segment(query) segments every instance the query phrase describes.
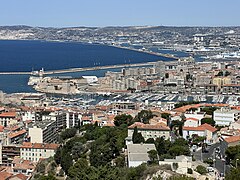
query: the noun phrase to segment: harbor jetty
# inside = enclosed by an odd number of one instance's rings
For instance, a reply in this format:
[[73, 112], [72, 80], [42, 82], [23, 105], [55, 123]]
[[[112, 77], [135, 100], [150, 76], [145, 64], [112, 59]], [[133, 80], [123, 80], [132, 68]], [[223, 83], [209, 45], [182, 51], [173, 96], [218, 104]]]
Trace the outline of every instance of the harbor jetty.
[[[98, 70], [111, 69], [130, 67], [150, 66], [155, 64], [155, 62], [147, 62], [145, 63], [124, 64], [115, 65], [99, 66], [91, 67], [77, 68], [73, 68], [58, 70], [54, 70], [44, 71], [44, 75], [56, 74], [67, 73], [75, 72], [90, 71]], [[33, 72], [0, 72], [0, 75], [32, 75]]]

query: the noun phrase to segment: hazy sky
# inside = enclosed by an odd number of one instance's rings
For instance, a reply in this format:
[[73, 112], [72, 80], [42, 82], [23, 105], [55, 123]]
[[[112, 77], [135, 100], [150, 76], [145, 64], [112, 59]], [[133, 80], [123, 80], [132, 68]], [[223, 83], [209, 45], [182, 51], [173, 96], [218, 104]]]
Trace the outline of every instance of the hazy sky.
[[1, 0], [0, 5], [0, 25], [19, 25], [44, 26], [58, 27], [75, 26], [111, 26], [142, 25], [163, 25], [186, 26], [236, 26], [240, 25], [240, 0]]

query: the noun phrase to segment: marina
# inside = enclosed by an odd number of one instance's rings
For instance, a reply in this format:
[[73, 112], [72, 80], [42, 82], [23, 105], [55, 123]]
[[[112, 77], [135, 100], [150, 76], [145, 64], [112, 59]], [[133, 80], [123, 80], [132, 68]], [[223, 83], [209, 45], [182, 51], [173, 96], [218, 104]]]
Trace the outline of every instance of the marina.
[[131, 102], [143, 104], [147, 103], [151, 106], [153, 105], [155, 106], [160, 105], [165, 102], [172, 103], [181, 102], [194, 101], [198, 101], [199, 103], [220, 104], [228, 104], [236, 106], [236, 105], [240, 105], [240, 96], [218, 95], [211, 95], [207, 96], [203, 95], [204, 96], [198, 95], [183, 95], [185, 96], [179, 95], [167, 95], [161, 94], [141, 93], [133, 94], [129, 93], [125, 94], [108, 94], [88, 93], [82, 93], [84, 94], [73, 96], [65, 96], [67, 95], [61, 96], [62, 95], [56, 96], [57, 95], [52, 96], [51, 94], [47, 94], [47, 100], [51, 102], [54, 106], [59, 107], [73, 107], [78, 108], [83, 105], [87, 107], [91, 106], [92, 105], [104, 105], [108, 104], [112, 102]]

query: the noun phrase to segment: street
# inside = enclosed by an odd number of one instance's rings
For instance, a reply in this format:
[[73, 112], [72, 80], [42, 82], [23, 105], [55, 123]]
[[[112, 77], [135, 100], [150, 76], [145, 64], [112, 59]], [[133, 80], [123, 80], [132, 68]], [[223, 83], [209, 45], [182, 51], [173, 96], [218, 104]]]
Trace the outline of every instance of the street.
[[[226, 174], [228, 172], [230, 171], [230, 166], [225, 164], [225, 160], [222, 159], [218, 157], [216, 153], [215, 152], [216, 148], [217, 148], [221, 145], [218, 143], [212, 145], [207, 147], [208, 152], [206, 153], [202, 153], [202, 149], [200, 148], [195, 152], [193, 152], [194, 157], [195, 159], [203, 162], [203, 161], [209, 159], [207, 158], [211, 158], [213, 159], [215, 163], [214, 162], [213, 167], [217, 169], [220, 175], [222, 172], [224, 175], [224, 170]], [[222, 158], [222, 155], [221, 156]]]

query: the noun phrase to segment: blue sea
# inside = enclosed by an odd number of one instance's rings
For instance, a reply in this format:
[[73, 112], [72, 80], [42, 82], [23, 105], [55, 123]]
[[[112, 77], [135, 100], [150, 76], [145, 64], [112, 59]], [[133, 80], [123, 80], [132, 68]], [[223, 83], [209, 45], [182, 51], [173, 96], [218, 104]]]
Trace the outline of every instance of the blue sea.
[[[168, 61], [173, 59], [170, 58], [162, 57], [145, 53], [103, 45], [95, 44], [87, 44], [71, 42], [58, 42], [36, 41], [0, 40], [0, 60], [1, 64], [0, 68], [0, 72], [27, 71], [38, 70], [42, 68], [46, 70], [51, 70], [81, 67], [91, 67], [96, 65], [110, 65], [130, 63], [137, 63], [154, 61], [161, 60]], [[22, 92], [33, 92], [34, 90], [27, 85], [29, 75], [0, 75], [0, 90], [1, 90], [7, 93]], [[102, 70], [100, 71], [91, 71], [75, 73], [67, 73], [62, 75], [80, 76], [83, 75], [89, 75], [104, 76], [104, 73], [109, 70]]]

